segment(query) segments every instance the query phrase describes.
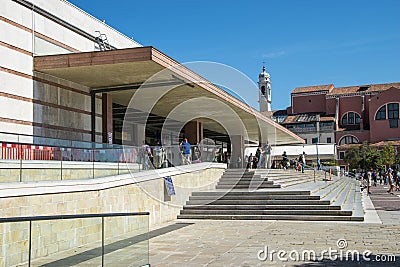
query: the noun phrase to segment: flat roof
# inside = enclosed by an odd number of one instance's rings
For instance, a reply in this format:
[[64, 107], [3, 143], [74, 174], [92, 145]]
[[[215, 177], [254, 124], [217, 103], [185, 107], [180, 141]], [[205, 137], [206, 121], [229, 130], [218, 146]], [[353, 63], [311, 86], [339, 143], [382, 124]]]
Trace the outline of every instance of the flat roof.
[[[157, 78], [159, 82], [165, 82], [177, 80], [184, 81], [183, 85], [177, 87], [163, 96], [151, 111], [155, 114], [166, 117], [177, 106], [188, 100], [203, 97], [207, 97], [221, 101], [234, 110], [243, 122], [249, 135], [249, 140], [258, 141], [260, 136], [266, 137], [277, 144], [283, 144], [304, 143], [304, 140], [251, 107], [231, 95], [153, 47], [149, 46], [124, 49], [41, 56], [34, 56], [34, 71], [43, 73], [67, 80], [98, 90], [110, 88], [117, 89], [138, 86], [149, 80], [156, 73], [162, 73]], [[127, 106], [135, 90], [122, 90], [118, 92], [111, 92], [116, 103]], [[203, 117], [207, 118], [208, 111], [210, 116], [217, 111], [214, 103], [211, 101], [201, 108]], [[210, 120], [205, 120], [210, 130], [221, 131], [221, 126]], [[226, 114], [225, 121], [234, 120], [230, 115]], [[194, 117], [199, 110], [194, 109], [190, 111]], [[146, 103], [146, 99], [143, 99], [142, 105], [155, 103]]]

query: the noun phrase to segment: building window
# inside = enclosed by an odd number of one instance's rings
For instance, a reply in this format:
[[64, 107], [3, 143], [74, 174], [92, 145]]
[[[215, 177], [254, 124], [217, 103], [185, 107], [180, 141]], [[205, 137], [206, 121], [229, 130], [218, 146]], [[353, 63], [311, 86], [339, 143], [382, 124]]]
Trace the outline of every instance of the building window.
[[332, 143], [332, 141], [331, 137], [327, 137], [327, 143]]
[[386, 105], [385, 105], [381, 107], [376, 114], [375, 120], [386, 120]]
[[305, 143], [306, 145], [307, 143], [307, 139], [304, 139]]
[[333, 125], [333, 123], [331, 122], [320, 122], [320, 126], [323, 127], [332, 127]]
[[345, 152], [344, 151], [340, 151], [339, 154], [339, 159], [343, 160], [345, 156]]
[[390, 119], [389, 122], [390, 128], [398, 128], [398, 120], [396, 119]]
[[345, 114], [342, 119], [342, 125], [359, 125], [360, 123], [360, 117], [357, 113], [353, 112], [349, 112]]
[[397, 103], [391, 103], [387, 105], [388, 113], [388, 119], [398, 119], [399, 117], [399, 104]]
[[265, 95], [265, 86], [261, 86], [261, 91], [262, 95]]
[[316, 138], [312, 138], [312, 144], [314, 144], [318, 143], [318, 137], [314, 137]]
[[356, 137], [348, 135], [349, 136], [343, 136], [340, 140], [339, 145], [350, 144], [355, 144], [359, 143], [359, 141]]

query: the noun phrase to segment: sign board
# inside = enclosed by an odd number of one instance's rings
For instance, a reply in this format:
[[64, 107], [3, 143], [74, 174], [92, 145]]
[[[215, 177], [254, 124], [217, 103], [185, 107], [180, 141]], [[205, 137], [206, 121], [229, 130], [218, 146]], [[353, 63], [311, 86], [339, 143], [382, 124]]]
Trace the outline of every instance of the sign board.
[[168, 195], [171, 196], [176, 194], [175, 191], [172, 179], [170, 176], [164, 178], [165, 184], [167, 191]]
[[108, 144], [112, 144], [113, 142], [113, 133], [112, 132], [108, 132]]

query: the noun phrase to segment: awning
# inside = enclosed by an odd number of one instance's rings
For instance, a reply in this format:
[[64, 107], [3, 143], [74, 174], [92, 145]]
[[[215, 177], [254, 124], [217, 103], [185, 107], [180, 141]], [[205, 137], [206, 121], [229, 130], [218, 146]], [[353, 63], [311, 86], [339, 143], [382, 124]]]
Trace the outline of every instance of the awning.
[[[268, 140], [278, 145], [285, 144], [304, 143], [304, 140], [272, 120], [203, 78], [151, 46], [125, 49], [43, 56], [35, 56], [34, 61], [34, 70], [89, 87], [100, 92], [107, 91], [113, 94], [113, 101], [122, 105], [128, 105], [129, 101], [137, 88], [155, 74], [162, 71], [161, 75], [157, 78], [159, 82], [158, 87], [165, 83], [182, 82], [184, 83], [163, 96], [152, 109], [152, 113], [166, 117], [178, 106], [188, 100], [204, 97], [217, 100], [208, 102], [203, 106], [189, 110], [193, 116], [200, 112], [206, 127], [211, 130], [220, 131], [222, 126], [210, 119], [218, 110], [214, 103], [218, 102], [223, 103], [236, 112], [245, 126], [249, 140], [259, 142], [261, 135], [263, 140]], [[217, 114], [224, 118], [224, 122], [236, 119], [229, 115]], [[141, 104], [146, 105], [145, 97]]]

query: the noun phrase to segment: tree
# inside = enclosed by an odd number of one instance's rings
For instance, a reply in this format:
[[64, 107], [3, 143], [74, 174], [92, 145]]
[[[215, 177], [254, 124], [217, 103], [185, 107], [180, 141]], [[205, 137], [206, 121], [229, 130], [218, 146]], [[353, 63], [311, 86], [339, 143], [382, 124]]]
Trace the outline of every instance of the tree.
[[382, 155], [377, 149], [369, 147], [369, 148], [366, 153], [366, 169], [370, 169], [371, 168], [375, 169], [379, 169], [382, 167], [383, 163], [382, 159]]
[[349, 165], [350, 169], [354, 169], [361, 168], [365, 170], [372, 168], [377, 169], [381, 168], [383, 164], [382, 161], [382, 154], [376, 149], [372, 147], [365, 141], [361, 146], [354, 146], [350, 147], [347, 151], [344, 159]]
[[387, 166], [390, 166], [394, 164], [395, 162], [395, 150], [393, 145], [392, 142], [388, 142], [387, 146], [383, 148], [382, 153], [382, 163]]
[[351, 146], [346, 152], [344, 159], [349, 165], [349, 168], [352, 169], [356, 169], [360, 167], [360, 162], [362, 161], [362, 157], [360, 155], [360, 150], [358, 146]]

